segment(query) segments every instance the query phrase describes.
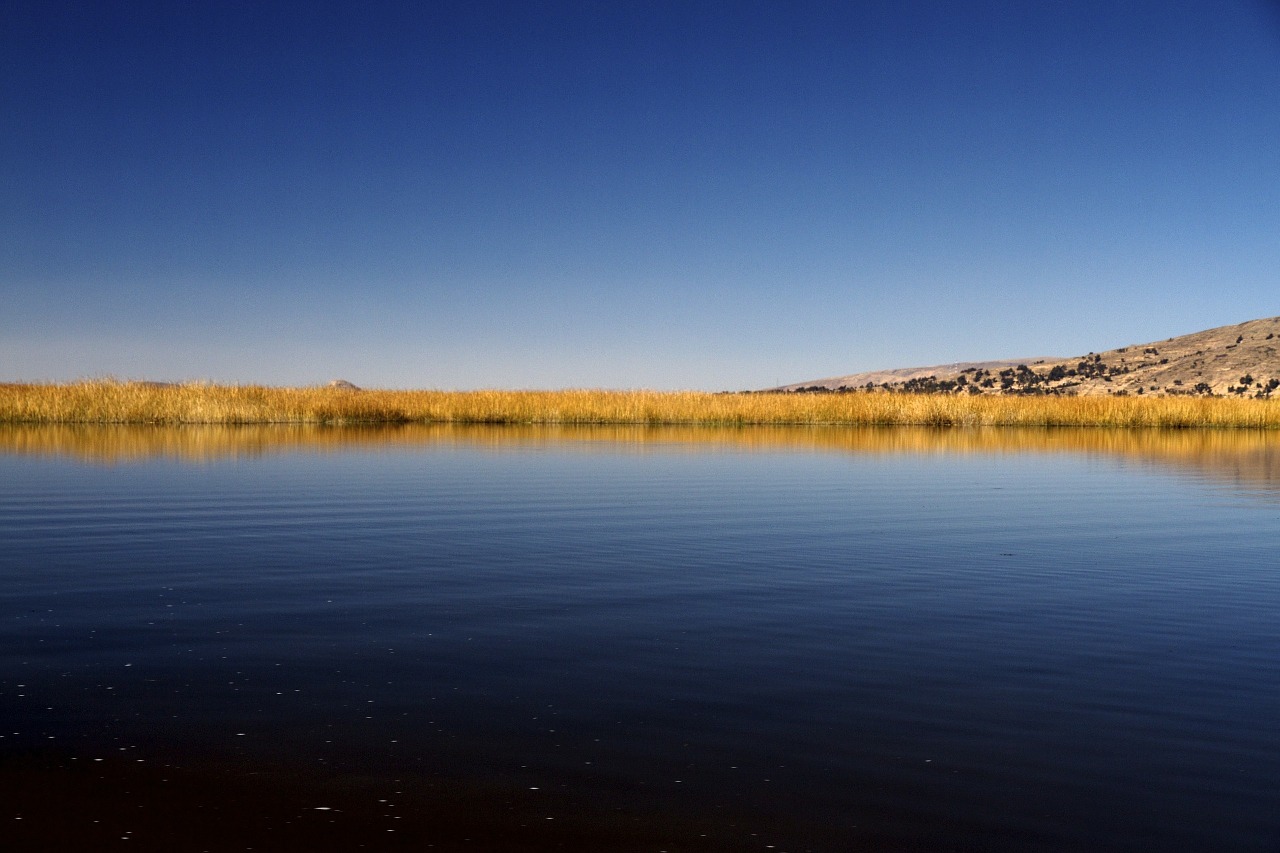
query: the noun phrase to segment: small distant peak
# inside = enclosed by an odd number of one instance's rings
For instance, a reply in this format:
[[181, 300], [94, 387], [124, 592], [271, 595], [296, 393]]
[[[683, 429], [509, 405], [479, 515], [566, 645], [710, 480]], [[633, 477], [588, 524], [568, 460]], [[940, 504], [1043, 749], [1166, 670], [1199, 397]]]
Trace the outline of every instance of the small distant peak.
[[357, 391], [362, 390], [360, 387], [344, 379], [335, 379], [329, 382], [327, 387], [335, 389], [351, 391]]

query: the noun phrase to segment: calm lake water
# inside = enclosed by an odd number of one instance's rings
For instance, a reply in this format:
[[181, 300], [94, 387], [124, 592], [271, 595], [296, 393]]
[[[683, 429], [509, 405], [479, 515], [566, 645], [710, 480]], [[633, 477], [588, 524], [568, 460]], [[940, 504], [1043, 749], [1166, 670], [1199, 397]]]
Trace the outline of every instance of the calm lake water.
[[326, 849], [913, 850], [1280, 850], [1280, 436], [1204, 432], [422, 428], [356, 430], [280, 429], [0, 428], [0, 847], [7, 849]]

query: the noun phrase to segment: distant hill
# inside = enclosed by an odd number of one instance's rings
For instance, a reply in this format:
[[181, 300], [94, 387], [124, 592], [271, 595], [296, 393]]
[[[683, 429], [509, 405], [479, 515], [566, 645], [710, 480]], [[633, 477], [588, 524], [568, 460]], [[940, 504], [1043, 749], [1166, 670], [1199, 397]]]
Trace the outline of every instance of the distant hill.
[[1067, 358], [1047, 357], [991, 362], [972, 362], [869, 372], [792, 384], [769, 390], [789, 392], [821, 392], [863, 390], [886, 390], [978, 394], [1159, 395], [1262, 397], [1280, 396], [1280, 316], [1216, 328], [1164, 340]]

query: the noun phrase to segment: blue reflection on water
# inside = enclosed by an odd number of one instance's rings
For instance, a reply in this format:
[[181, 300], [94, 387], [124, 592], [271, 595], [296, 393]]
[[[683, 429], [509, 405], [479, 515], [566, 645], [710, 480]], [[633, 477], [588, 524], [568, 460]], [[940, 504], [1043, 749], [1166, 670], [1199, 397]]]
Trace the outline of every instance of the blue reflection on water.
[[52, 738], [71, 753], [110, 748], [234, 752], [252, 759], [297, 760], [317, 771], [486, 777], [525, 787], [588, 791], [612, 803], [725, 815], [777, 840], [834, 849], [864, 842], [969, 849], [1263, 849], [1280, 838], [1273, 809], [1280, 784], [1280, 648], [1277, 508], [1194, 477], [1154, 472], [1114, 459], [1032, 454], [852, 456], [825, 453], [604, 447], [489, 450], [456, 447], [279, 456], [191, 465], [163, 461], [104, 468], [46, 459], [0, 458], [0, 750], [30, 750]]

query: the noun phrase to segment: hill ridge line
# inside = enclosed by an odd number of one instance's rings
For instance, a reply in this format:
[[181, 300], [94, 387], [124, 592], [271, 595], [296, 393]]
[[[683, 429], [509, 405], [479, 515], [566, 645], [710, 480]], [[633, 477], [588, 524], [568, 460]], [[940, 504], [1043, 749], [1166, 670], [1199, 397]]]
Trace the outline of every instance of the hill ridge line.
[[1140, 343], [1080, 356], [957, 362], [932, 366], [889, 369], [807, 381], [766, 389], [771, 392], [888, 391], [1012, 395], [1111, 395], [1270, 397], [1280, 389], [1280, 316], [1217, 327], [1159, 341]]

